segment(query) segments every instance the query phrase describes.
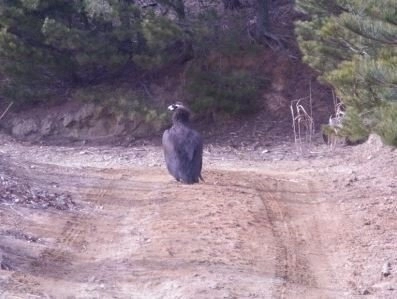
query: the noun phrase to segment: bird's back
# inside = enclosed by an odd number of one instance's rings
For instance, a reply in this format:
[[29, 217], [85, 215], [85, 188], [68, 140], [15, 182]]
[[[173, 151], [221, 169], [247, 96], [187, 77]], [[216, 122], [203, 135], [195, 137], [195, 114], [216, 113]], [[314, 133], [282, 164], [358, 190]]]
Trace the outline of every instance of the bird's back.
[[201, 177], [202, 162], [203, 144], [202, 138], [198, 132], [187, 126], [182, 124], [173, 125], [173, 126], [164, 132], [163, 137], [163, 145], [165, 158], [168, 170], [178, 181], [181, 181], [189, 184], [198, 182]]

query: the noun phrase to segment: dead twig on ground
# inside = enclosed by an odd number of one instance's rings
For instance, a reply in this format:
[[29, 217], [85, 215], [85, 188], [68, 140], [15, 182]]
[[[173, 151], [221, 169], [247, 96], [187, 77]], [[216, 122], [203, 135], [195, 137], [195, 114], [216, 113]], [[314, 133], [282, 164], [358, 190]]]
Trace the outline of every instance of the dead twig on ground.
[[6, 114], [12, 106], [14, 103], [15, 102], [11, 102], [7, 107], [3, 113], [1, 114], [0, 119], [1, 120]]

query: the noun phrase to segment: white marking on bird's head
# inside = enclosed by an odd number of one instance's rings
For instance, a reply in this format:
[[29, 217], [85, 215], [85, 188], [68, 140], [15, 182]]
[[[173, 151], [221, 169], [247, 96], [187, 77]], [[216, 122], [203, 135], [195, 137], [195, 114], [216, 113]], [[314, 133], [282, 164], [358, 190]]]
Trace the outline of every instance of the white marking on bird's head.
[[173, 111], [179, 108], [185, 107], [183, 105], [179, 103], [174, 103], [176, 104], [173, 104], [169, 106], [168, 107], [167, 109], [171, 111]]

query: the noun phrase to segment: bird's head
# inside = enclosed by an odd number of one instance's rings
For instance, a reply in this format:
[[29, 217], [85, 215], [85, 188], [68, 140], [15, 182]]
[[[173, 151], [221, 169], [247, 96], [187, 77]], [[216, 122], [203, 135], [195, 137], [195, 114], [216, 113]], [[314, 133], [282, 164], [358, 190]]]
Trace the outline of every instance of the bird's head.
[[173, 111], [173, 119], [174, 123], [176, 122], [189, 123], [190, 113], [191, 115], [190, 110], [181, 103], [180, 102], [176, 102], [176, 103], [169, 105], [168, 108], [169, 111]]
[[186, 109], [186, 108], [182, 103], [178, 102], [177, 101], [176, 103], [169, 105], [167, 109], [171, 111], [174, 111], [178, 109]]

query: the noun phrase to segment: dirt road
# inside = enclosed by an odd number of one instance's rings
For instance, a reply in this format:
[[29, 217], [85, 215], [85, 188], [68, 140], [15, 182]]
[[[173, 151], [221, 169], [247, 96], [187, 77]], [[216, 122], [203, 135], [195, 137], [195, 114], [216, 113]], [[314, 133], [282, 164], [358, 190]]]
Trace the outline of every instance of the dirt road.
[[[106, 158], [106, 153], [89, 155], [89, 150], [57, 153], [51, 151], [51, 158], [40, 153], [49, 149], [29, 148], [11, 153], [11, 149], [2, 147], [3, 152], [15, 166], [14, 170], [25, 180], [33, 182], [38, 187], [70, 195], [75, 205], [67, 209], [39, 208], [27, 204], [5, 203], [0, 205], [1, 230], [0, 235], [1, 270], [0, 275], [0, 298], [354, 298], [353, 288], [349, 289], [349, 276], [341, 272], [342, 266], [346, 267], [346, 252], [340, 251], [342, 243], [349, 239], [345, 233], [354, 227], [354, 219], [346, 218], [339, 203], [330, 196], [323, 181], [285, 171], [264, 163], [207, 163], [204, 183], [188, 186], [174, 182], [161, 165], [143, 166], [132, 159], [120, 164]], [[21, 164], [22, 157], [30, 157]]]

